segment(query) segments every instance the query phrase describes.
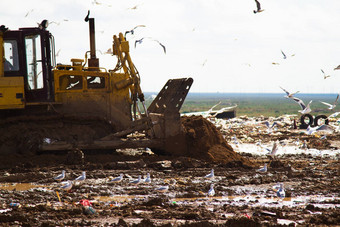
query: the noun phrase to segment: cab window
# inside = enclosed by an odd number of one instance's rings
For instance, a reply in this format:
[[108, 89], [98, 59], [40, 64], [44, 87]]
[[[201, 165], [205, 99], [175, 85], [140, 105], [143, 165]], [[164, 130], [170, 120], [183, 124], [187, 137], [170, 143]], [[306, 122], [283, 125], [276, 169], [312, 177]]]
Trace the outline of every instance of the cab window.
[[18, 48], [17, 41], [15, 40], [5, 40], [4, 43], [4, 57], [5, 55], [4, 70], [6, 72], [15, 71], [19, 71], [19, 67]]

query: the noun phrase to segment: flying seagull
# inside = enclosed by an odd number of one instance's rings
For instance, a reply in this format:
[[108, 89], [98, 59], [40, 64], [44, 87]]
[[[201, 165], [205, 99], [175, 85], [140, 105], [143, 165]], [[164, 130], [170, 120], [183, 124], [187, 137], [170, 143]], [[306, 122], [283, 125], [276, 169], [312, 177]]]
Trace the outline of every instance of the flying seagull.
[[335, 68], [333, 69], [335, 70], [339, 70], [340, 69], [340, 65], [339, 65]]
[[333, 104], [328, 104], [330, 103], [319, 101], [322, 103], [328, 106], [330, 107], [327, 109], [332, 110], [336, 107], [336, 104], [339, 98], [339, 93], [336, 98], [336, 99]]
[[326, 78], [330, 77], [330, 75], [326, 75], [326, 73], [321, 69], [322, 74], [323, 72], [324, 78], [324, 79], [328, 79]]
[[304, 103], [301, 99], [294, 97], [293, 96], [293, 100], [299, 104], [302, 110], [297, 111], [300, 112], [302, 114], [307, 114], [311, 112], [310, 104], [312, 103], [312, 100], [309, 102], [307, 106]]
[[309, 125], [307, 129], [307, 133], [308, 135], [312, 135], [312, 134], [317, 132], [318, 131], [325, 131], [332, 132], [334, 131], [332, 127], [328, 125], [324, 124], [320, 126], [310, 127]]
[[273, 146], [271, 150], [267, 148], [266, 149], [270, 152], [266, 155], [273, 157], [272, 158], [275, 156], [278, 149], [278, 145], [276, 141], [273, 143]]
[[295, 98], [292, 96], [296, 94], [300, 91], [294, 92], [296, 93], [291, 93], [284, 89], [285, 88], [280, 87], [287, 95], [283, 97], [288, 98]]
[[158, 44], [162, 47], [165, 54], [166, 54], [166, 47], [161, 43], [157, 40], [153, 39], [150, 37], [144, 37], [140, 39], [135, 41], [135, 47], [136, 49], [136, 45], [137, 43], [141, 44], [145, 38], [150, 39], [153, 41], [158, 42]]
[[125, 38], [127, 34], [130, 33], [133, 35], [134, 35], [134, 30], [138, 28], [139, 27], [147, 27], [144, 25], [138, 25], [136, 26], [131, 30], [127, 31], [126, 31], [124, 36]]
[[274, 122], [271, 126], [270, 123], [267, 121], [263, 123], [266, 125], [268, 134], [270, 134], [272, 131], [275, 125], [276, 127], [277, 123], [278, 122]]
[[254, 13], [257, 14], [255, 13], [259, 13], [265, 10], [261, 9], [261, 6], [258, 0], [255, 0], [257, 8], [257, 10], [253, 10]]

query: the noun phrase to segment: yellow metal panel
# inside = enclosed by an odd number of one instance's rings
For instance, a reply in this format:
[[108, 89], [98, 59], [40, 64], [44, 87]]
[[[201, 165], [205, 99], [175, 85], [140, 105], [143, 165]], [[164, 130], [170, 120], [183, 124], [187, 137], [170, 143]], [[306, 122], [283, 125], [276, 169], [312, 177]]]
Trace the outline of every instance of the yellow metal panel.
[[24, 78], [22, 77], [0, 77], [0, 109], [12, 109], [23, 108], [25, 107], [24, 96]]

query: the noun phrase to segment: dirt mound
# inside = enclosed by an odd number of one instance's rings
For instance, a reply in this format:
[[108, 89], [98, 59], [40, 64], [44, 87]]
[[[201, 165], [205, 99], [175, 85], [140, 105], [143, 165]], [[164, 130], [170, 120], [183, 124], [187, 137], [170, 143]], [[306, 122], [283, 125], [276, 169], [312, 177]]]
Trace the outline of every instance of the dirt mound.
[[187, 146], [187, 154], [183, 154], [184, 156], [188, 156], [190, 157], [218, 163], [225, 163], [236, 162], [240, 163], [245, 166], [254, 166], [250, 161], [234, 151], [232, 147], [226, 142], [221, 133], [216, 127], [216, 126], [201, 116], [191, 116], [189, 117], [182, 117], [181, 121], [184, 128]]

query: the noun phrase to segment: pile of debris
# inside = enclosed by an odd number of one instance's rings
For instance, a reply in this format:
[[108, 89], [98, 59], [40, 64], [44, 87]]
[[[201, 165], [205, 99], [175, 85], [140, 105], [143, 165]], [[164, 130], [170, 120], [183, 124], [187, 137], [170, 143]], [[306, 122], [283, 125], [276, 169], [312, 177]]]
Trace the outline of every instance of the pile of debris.
[[220, 131], [216, 127], [215, 125], [203, 117], [201, 116], [192, 116], [188, 117], [182, 117], [182, 124], [184, 128], [187, 147], [187, 153], [182, 155], [211, 162], [222, 163], [238, 163], [244, 166], [253, 166], [253, 164], [247, 159], [234, 151], [232, 147], [227, 143]]

